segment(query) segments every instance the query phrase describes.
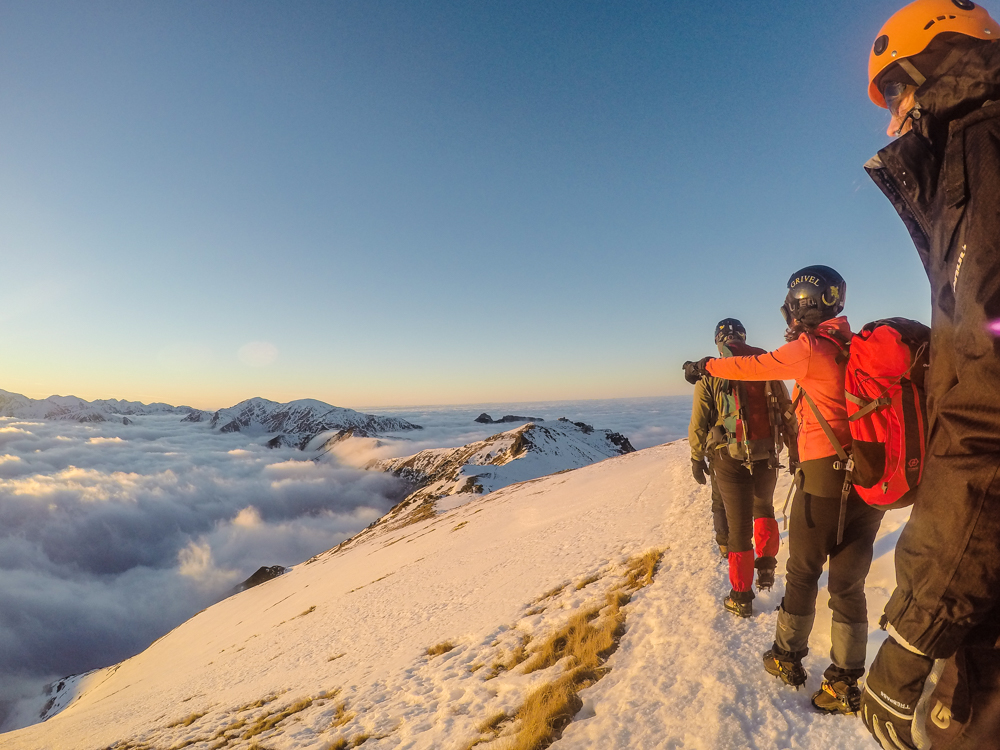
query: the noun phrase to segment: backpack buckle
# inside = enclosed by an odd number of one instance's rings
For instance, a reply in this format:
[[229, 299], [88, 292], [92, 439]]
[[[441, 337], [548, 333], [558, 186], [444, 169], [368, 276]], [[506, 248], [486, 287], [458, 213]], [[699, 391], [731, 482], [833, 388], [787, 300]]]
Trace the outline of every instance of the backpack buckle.
[[833, 468], [838, 471], [842, 470], [848, 472], [853, 471], [854, 465], [853, 458], [849, 456], [846, 461], [842, 461], [838, 460], [833, 463]]

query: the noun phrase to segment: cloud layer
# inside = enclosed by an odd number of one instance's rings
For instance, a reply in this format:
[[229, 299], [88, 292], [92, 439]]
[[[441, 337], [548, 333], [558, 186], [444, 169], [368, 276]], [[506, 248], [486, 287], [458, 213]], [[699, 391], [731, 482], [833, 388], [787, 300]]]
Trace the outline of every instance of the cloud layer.
[[0, 684], [17, 693], [48, 680], [114, 663], [140, 650], [174, 626], [222, 596], [262, 565], [293, 565], [344, 540], [374, 520], [401, 498], [405, 488], [393, 477], [330, 463], [317, 464], [293, 449], [273, 450], [249, 443], [246, 435], [213, 433], [202, 425], [183, 424], [173, 416], [145, 417], [132, 426], [0, 420]]

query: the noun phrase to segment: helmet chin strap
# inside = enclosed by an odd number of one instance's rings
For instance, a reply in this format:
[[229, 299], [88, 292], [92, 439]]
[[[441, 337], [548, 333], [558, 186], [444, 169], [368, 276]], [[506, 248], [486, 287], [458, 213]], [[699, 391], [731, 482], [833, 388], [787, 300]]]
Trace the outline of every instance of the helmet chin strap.
[[[922, 85], [927, 79], [913, 64], [909, 59], [904, 58], [897, 61], [898, 66], [906, 72], [918, 87]], [[902, 120], [895, 134], [897, 137], [901, 135], [906, 124], [910, 120], [918, 120], [920, 117], [919, 105], [916, 105], [908, 111], [906, 115]]]
[[906, 115], [902, 120], [899, 127], [895, 133], [896, 137], [902, 135], [906, 123], [911, 119], [915, 121], [920, 119], [921, 113], [919, 105], [915, 105]]

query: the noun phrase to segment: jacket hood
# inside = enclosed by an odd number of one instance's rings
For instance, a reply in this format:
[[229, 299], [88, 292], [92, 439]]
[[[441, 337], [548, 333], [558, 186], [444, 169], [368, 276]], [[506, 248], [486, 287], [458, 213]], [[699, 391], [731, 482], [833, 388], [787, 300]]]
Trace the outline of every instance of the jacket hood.
[[[946, 122], [960, 118], [979, 108], [986, 102], [1000, 99], [1000, 42], [965, 38], [954, 46], [960, 53], [954, 61], [932, 75], [916, 90], [916, 98], [923, 113], [931, 113], [935, 119]], [[913, 60], [919, 65], [919, 54]]]

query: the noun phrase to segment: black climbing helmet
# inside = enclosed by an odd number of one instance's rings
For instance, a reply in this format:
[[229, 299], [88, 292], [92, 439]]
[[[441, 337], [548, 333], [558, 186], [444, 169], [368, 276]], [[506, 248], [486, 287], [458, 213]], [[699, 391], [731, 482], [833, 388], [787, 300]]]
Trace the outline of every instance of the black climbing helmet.
[[728, 340], [737, 335], [744, 343], [746, 339], [746, 331], [744, 326], [738, 319], [732, 318], [727, 318], [720, 321], [715, 328], [715, 343], [718, 344]]
[[828, 266], [816, 265], [803, 268], [791, 276], [788, 282], [788, 291], [781, 312], [786, 324], [792, 326], [795, 321], [811, 327], [836, 316], [843, 310], [846, 300], [846, 282], [838, 272]]

